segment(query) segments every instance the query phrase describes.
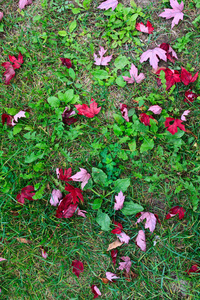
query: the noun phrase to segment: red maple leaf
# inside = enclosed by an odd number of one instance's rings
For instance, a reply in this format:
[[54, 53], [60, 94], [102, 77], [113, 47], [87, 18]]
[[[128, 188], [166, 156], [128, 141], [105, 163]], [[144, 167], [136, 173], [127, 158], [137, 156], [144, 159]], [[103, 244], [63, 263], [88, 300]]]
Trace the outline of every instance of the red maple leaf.
[[194, 265], [189, 269], [184, 272], [187, 272], [188, 275], [190, 275], [190, 273], [200, 273], [200, 267], [196, 264]]
[[182, 207], [178, 206], [176, 206], [170, 209], [168, 214], [166, 215], [165, 219], [169, 219], [177, 214], [179, 215], [179, 219], [182, 219], [183, 218], [186, 211]]
[[34, 200], [32, 197], [35, 195], [34, 191], [34, 187], [29, 185], [30, 186], [27, 186], [21, 189], [21, 193], [18, 194], [16, 198], [19, 203], [24, 204], [25, 200], [26, 199], [31, 201], [35, 201]]
[[73, 216], [77, 208], [78, 204], [73, 204], [72, 201], [72, 196], [71, 194], [67, 194], [60, 202], [56, 212], [56, 217], [59, 218], [69, 218]]
[[140, 117], [140, 121], [146, 126], [151, 126], [150, 123], [150, 119], [152, 119], [156, 120], [152, 117], [154, 116], [148, 115], [145, 113], [141, 113], [139, 119]]
[[72, 263], [73, 270], [72, 270], [75, 275], [79, 278], [80, 272], [81, 274], [84, 270], [84, 267], [82, 262], [77, 260], [74, 260]]
[[122, 231], [123, 227], [121, 223], [114, 221], [114, 224], [116, 228], [111, 231], [111, 233], [116, 234], [120, 234]]
[[23, 57], [21, 53], [19, 53], [18, 58], [16, 58], [13, 56], [9, 55], [9, 60], [14, 64], [12, 65], [14, 69], [19, 69], [23, 63], [24, 61], [23, 62]]
[[60, 59], [63, 65], [67, 67], [68, 69], [72, 67], [72, 63], [70, 59], [66, 58], [61, 58], [60, 56]]
[[181, 80], [184, 84], [185, 85], [190, 85], [188, 84], [192, 83], [197, 80], [198, 76], [198, 71], [192, 78], [192, 74], [185, 69], [186, 68], [181, 67]]
[[77, 108], [78, 112], [78, 114], [83, 115], [89, 118], [93, 118], [94, 116], [100, 112], [101, 108], [102, 107], [97, 108], [97, 104], [98, 105], [94, 100], [92, 97], [91, 100], [90, 107], [89, 107], [85, 104], [80, 105], [80, 104], [74, 106]]
[[[180, 79], [180, 75], [178, 71], [176, 70], [172, 70], [168, 68], [161, 68], [156, 72], [157, 76], [158, 74], [159, 76], [162, 69], [165, 73], [166, 85], [166, 90], [170, 89], [174, 84], [181, 81]], [[157, 80], [159, 86], [161, 84], [161, 80], [159, 79]]]
[[[176, 119], [169, 117], [167, 117], [165, 123], [165, 127], [169, 127], [166, 129], [173, 135], [178, 131], [177, 128], [178, 126], [181, 130], [186, 131], [185, 128], [185, 126], [183, 125], [181, 120], [180, 119]], [[173, 124], [170, 124], [171, 123]]]
[[83, 197], [81, 189], [73, 187], [73, 186], [67, 183], [66, 182], [65, 190], [69, 192], [72, 197], [72, 201], [75, 205], [76, 202], [79, 202], [79, 198], [83, 203]]
[[72, 181], [71, 177], [70, 179], [72, 173], [72, 169], [70, 168], [64, 170], [64, 172], [63, 174], [63, 170], [58, 168], [57, 167], [56, 171], [58, 179], [65, 181]]
[[169, 59], [173, 64], [175, 61], [175, 57], [176, 59], [178, 58], [176, 53], [171, 47], [168, 43], [163, 43], [159, 45], [160, 48], [166, 51], [166, 53], [167, 59]]
[[2, 124], [4, 125], [6, 121], [7, 125], [8, 126], [13, 127], [12, 122], [13, 117], [12, 116], [5, 113], [4, 114], [3, 113], [1, 117], [2, 119]]
[[113, 249], [112, 251], [111, 249], [111, 253], [112, 261], [115, 267], [117, 255], [118, 254], [118, 250], [117, 249]]
[[196, 94], [197, 93], [193, 93], [189, 88], [189, 90], [185, 92], [185, 97], [184, 102], [188, 103], [192, 103], [198, 96], [200, 96], [200, 95]]

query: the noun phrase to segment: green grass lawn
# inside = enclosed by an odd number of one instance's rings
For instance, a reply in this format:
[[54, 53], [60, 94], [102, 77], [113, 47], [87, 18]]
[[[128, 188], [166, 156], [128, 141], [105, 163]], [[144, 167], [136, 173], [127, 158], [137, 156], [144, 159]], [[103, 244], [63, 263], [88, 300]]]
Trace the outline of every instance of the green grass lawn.
[[[17, 57], [20, 51], [24, 61], [9, 85], [5, 85], [3, 75], [5, 68], [1, 66], [0, 86], [1, 112], [13, 116], [20, 111], [26, 111], [26, 118], [20, 118], [14, 128], [0, 122], [1, 144], [0, 154], [1, 170], [0, 176], [1, 182], [1, 225], [0, 256], [7, 260], [0, 262], [0, 299], [88, 299], [93, 299], [92, 284], [97, 285], [101, 292], [101, 299], [117, 300], [138, 299], [200, 299], [199, 286], [199, 273], [186, 273], [192, 265], [199, 265], [199, 208], [198, 204], [200, 151], [199, 144], [199, 112], [200, 96], [191, 103], [184, 102], [185, 92], [190, 88], [195, 94], [200, 95], [200, 78], [186, 86], [181, 81], [166, 91], [165, 72], [161, 72], [161, 86], [157, 84], [157, 76], [148, 61], [140, 63], [141, 53], [168, 42], [178, 55], [174, 62], [160, 60], [159, 66], [180, 71], [182, 66], [193, 75], [199, 70], [200, 62], [200, 6], [198, 0], [184, 1], [184, 18], [171, 30], [171, 21], [159, 16], [166, 8], [170, 8], [169, 1], [121, 1], [115, 10], [102, 10], [97, 8], [101, 1], [33, 0], [32, 4], [20, 11], [17, 0], [2, 0], [0, 10], [5, 14], [0, 22], [1, 63], [9, 61], [8, 55]], [[79, 203], [79, 208], [87, 211], [86, 218], [74, 214], [72, 218], [56, 218], [56, 208], [49, 203], [53, 189], [58, 189], [66, 196], [65, 182], [56, 177], [56, 168], [67, 169], [71, 167], [73, 176], [82, 167], [92, 175], [82, 192], [84, 201]], [[144, 211], [157, 214], [160, 220], [153, 233], [144, 228], [145, 222], [135, 224], [138, 218], [134, 212], [129, 214], [114, 210], [115, 197], [121, 189], [126, 197], [124, 203], [132, 202], [143, 207]], [[114, 228], [113, 221], [121, 222], [123, 230], [130, 238], [130, 242], [118, 247], [117, 264], [113, 265], [108, 245], [117, 239], [110, 231]], [[73, 105], [90, 103], [92, 97], [102, 109], [93, 119], [80, 115]], [[185, 110], [191, 110], [184, 123], [186, 131], [179, 129], [173, 136], [164, 125], [167, 117], [179, 119]], [[140, 83], [127, 84], [121, 76], [128, 76], [132, 62], [138, 68], [138, 73], [144, 73], [145, 79]], [[24, 205], [20, 205], [16, 198], [23, 188], [29, 185], [34, 186], [37, 201], [25, 200]], [[129, 256], [132, 263], [131, 270], [134, 276], [128, 281], [123, 271], [117, 269], [122, 256]], [[105, 56], [113, 56], [107, 66], [95, 66], [93, 54], [98, 54], [101, 45], [107, 50]], [[76, 111], [77, 122], [66, 126], [62, 120], [62, 114], [66, 106]], [[136, 21], [146, 24], [148, 19], [154, 27], [153, 34], [142, 33], [135, 29]], [[180, 220], [177, 215], [167, 220], [166, 216], [171, 208], [178, 205], [186, 210], [184, 218]], [[139, 230], [145, 230], [146, 240], [146, 253], [135, 244]], [[84, 270], [77, 279], [71, 268], [73, 260], [80, 260], [84, 266]], [[156, 120], [145, 126], [141, 121], [140, 113], [151, 114]], [[129, 112], [129, 123], [122, 119], [120, 103], [126, 104]], [[153, 104], [164, 108], [159, 116], [147, 111]], [[115, 273], [119, 278], [114, 282], [104, 283], [107, 272]], [[72, 63], [72, 69], [62, 65], [60, 57], [69, 58]], [[77, 188], [81, 188], [80, 182], [68, 182]], [[49, 254], [46, 259], [42, 257], [41, 248]], [[95, 168], [99, 169], [95, 175]]]

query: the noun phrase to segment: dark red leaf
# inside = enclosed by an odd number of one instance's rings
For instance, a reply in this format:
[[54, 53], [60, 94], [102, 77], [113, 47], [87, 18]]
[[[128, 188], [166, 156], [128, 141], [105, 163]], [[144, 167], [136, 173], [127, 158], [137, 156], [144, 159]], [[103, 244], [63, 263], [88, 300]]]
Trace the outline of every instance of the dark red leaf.
[[73, 187], [73, 186], [67, 183], [66, 182], [65, 190], [69, 192], [71, 194], [72, 198], [72, 202], [75, 204], [77, 202], [79, 202], [79, 198], [83, 203], [83, 197], [81, 189]]
[[34, 191], [34, 187], [29, 185], [30, 186], [27, 186], [23, 188], [22, 187], [21, 193], [18, 194], [16, 198], [19, 203], [24, 204], [25, 200], [26, 199], [31, 201], [35, 201], [34, 200], [32, 197], [35, 195]]
[[179, 215], [179, 219], [183, 219], [186, 211], [185, 210], [185, 209], [179, 206], [176, 206], [170, 209], [168, 214], [167, 215], [165, 219], [169, 219], [177, 214]]
[[177, 60], [177, 56], [175, 52], [170, 46], [168, 43], [161, 43], [159, 47], [164, 50], [166, 51], [166, 53], [167, 59], [169, 59], [173, 64], [175, 61], [175, 57]]
[[100, 290], [98, 289], [96, 285], [92, 285], [91, 287], [93, 295], [94, 293], [94, 298], [92, 299], [94, 299], [98, 298], [101, 294]]
[[68, 69], [72, 67], [72, 63], [70, 59], [66, 58], [60, 58], [61, 61], [63, 65], [67, 67]]
[[191, 269], [184, 271], [188, 273], [189, 276], [191, 272], [192, 273], [200, 273], [200, 267], [196, 264], [194, 265], [190, 268]]
[[185, 69], [186, 68], [181, 67], [181, 80], [184, 84], [185, 85], [190, 85], [188, 84], [192, 83], [197, 80], [198, 76], [198, 71], [192, 78], [192, 74]]
[[116, 234], [120, 234], [122, 231], [123, 227], [121, 223], [114, 221], [114, 224], [116, 228], [111, 231], [111, 233]]
[[82, 262], [77, 260], [74, 260], [72, 263], [73, 270], [72, 270], [75, 275], [79, 278], [80, 272], [81, 274], [84, 270], [84, 267]]
[[[157, 76], [158, 74], [159, 76], [162, 69], [165, 73], [166, 85], [166, 90], [170, 89], [174, 84], [181, 81], [180, 79], [180, 75], [178, 71], [176, 70], [172, 70], [168, 68], [164, 69], [165, 68], [161, 68], [156, 72]], [[158, 81], [158, 85], [162, 84], [161, 83], [160, 78]]]
[[140, 116], [140, 121], [146, 126], [151, 126], [150, 123], [150, 119], [154, 119], [153, 116], [149, 115], [148, 115], [145, 113], [141, 113]]
[[13, 117], [12, 116], [5, 113], [4, 114], [3, 113], [1, 117], [2, 119], [2, 123], [4, 126], [5, 122], [6, 122], [8, 126], [13, 127], [12, 122]]
[[73, 216], [77, 208], [78, 204], [72, 204], [72, 198], [71, 194], [67, 194], [60, 202], [56, 212], [56, 217], [59, 218], [69, 218]]
[[115, 267], [117, 255], [118, 254], [118, 250], [117, 249], [113, 249], [112, 251], [111, 249], [111, 253], [112, 261]]
[[189, 90], [185, 92], [185, 97], [184, 102], [188, 103], [192, 103], [198, 96], [200, 96], [200, 95], [196, 94], [197, 93], [193, 93], [189, 88]]
[[64, 174], [62, 169], [57, 169], [57, 175], [58, 179], [65, 181], [72, 181], [72, 179], [70, 178], [72, 174], [72, 169], [70, 168], [66, 169], [64, 171]]
[[[165, 123], [165, 127], [169, 127], [166, 129], [173, 135], [178, 131], [177, 128], [178, 126], [181, 130], [186, 131], [185, 128], [185, 126], [183, 125], [181, 120], [180, 119], [176, 119], [169, 117], [167, 117]], [[169, 124], [171, 123], [173, 122], [173, 124]]]
[[161, 224], [161, 222], [157, 214], [154, 214], [159, 224]]
[[78, 119], [77, 119], [71, 116], [75, 114], [75, 110], [74, 112], [73, 109], [68, 109], [70, 108], [66, 107], [62, 115], [62, 120], [64, 124], [70, 125], [76, 122], [77, 122]]

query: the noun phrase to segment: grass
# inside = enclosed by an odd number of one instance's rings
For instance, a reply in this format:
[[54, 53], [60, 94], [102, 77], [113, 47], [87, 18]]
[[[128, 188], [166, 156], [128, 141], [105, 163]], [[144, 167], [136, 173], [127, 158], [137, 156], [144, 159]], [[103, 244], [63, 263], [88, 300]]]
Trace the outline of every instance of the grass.
[[[157, 85], [155, 77], [148, 63], [139, 64], [139, 59], [142, 52], [163, 42], [168, 42], [178, 53], [178, 60], [169, 67], [180, 71], [182, 65], [193, 74], [198, 72], [200, 35], [198, 24], [194, 23], [199, 11], [194, 1], [185, 2], [185, 16], [182, 22], [171, 30], [171, 20], [167, 21], [157, 15], [170, 5], [161, 1], [145, 3], [139, 0], [143, 14], [136, 19], [145, 23], [148, 18], [156, 29], [151, 37], [141, 33], [133, 34], [133, 30], [127, 30], [129, 40], [114, 47], [112, 37], [102, 38], [113, 25], [106, 13], [97, 9], [99, 2], [93, 1], [87, 10], [73, 1], [75, 7], [71, 9], [66, 1], [37, 1], [20, 12], [16, 1], [3, 1], [1, 9], [4, 13], [2, 21], [4, 28], [1, 34], [1, 62], [8, 61], [8, 55], [17, 56], [20, 50], [24, 57], [24, 62], [8, 86], [1, 82], [1, 94], [2, 112], [13, 115], [22, 110], [28, 110], [27, 118], [20, 119], [17, 125], [12, 128], [0, 124], [1, 136], [1, 178], [2, 182], [1, 205], [1, 241], [0, 246], [1, 256], [8, 260], [0, 263], [1, 299], [93, 299], [90, 286], [96, 283], [102, 294], [101, 299], [199, 299], [199, 273], [188, 274], [184, 271], [199, 262], [199, 210], [198, 206], [199, 168], [199, 99], [191, 105], [182, 101], [187, 87], [180, 83], [175, 88], [171, 95]], [[83, 191], [84, 203], [81, 208], [87, 210], [87, 219], [75, 215], [69, 219], [59, 219], [55, 217], [56, 208], [50, 205], [49, 201], [53, 187], [64, 191], [64, 184], [57, 181], [55, 171], [57, 167], [65, 169], [71, 167], [74, 175], [81, 167], [92, 173], [92, 167], [102, 169], [107, 176], [107, 183], [101, 185], [93, 181], [93, 186]], [[114, 212], [115, 180], [129, 178], [131, 183], [124, 193], [127, 201], [133, 201], [143, 206], [145, 211], [157, 213], [161, 221], [161, 225], [157, 224], [153, 234], [146, 230], [147, 251], [143, 252], [136, 246], [135, 241], [139, 229], [144, 229], [144, 223], [135, 225], [136, 219], [135, 214], [126, 217], [121, 211]], [[118, 250], [117, 264], [114, 268], [107, 246], [116, 239], [110, 231], [102, 231], [96, 220], [97, 211], [91, 207], [95, 199], [103, 199], [101, 208], [111, 219], [122, 223], [124, 230], [131, 238], [129, 245], [123, 244]], [[158, 104], [166, 110], [158, 119], [158, 132], [153, 131], [152, 127], [138, 125], [130, 128], [120, 117], [119, 103], [125, 103], [133, 114], [132, 123], [138, 124], [134, 117], [147, 110], [150, 105]], [[79, 115], [78, 122], [69, 126], [64, 126], [60, 116], [66, 105], [72, 108], [78, 103], [89, 103], [91, 97], [102, 107], [101, 111], [93, 120]], [[192, 111], [187, 118], [186, 127], [190, 132], [185, 133], [179, 130], [175, 136], [169, 135], [163, 126], [166, 116], [180, 117], [181, 113], [188, 108]], [[131, 62], [135, 64], [141, 72], [145, 73], [146, 79], [140, 84], [120, 86], [115, 81], [120, 75], [128, 76]], [[75, 102], [61, 103], [57, 109], [50, 106], [47, 99], [72, 88], [76, 97]], [[37, 201], [28, 201], [22, 206], [17, 203], [16, 196], [26, 185], [33, 185], [39, 196]], [[132, 263], [131, 270], [138, 275], [129, 282], [117, 268], [120, 256], [130, 256]], [[101, 44], [113, 58], [107, 67], [94, 66], [93, 53], [97, 53]], [[171, 207], [176, 205], [182, 206], [187, 210], [184, 219], [179, 220], [177, 216], [165, 221], [166, 215]], [[76, 259], [84, 263], [84, 271], [78, 279], [72, 272], [71, 263]], [[107, 271], [115, 273], [121, 278], [115, 283], [103, 284], [102, 279]], [[62, 65], [59, 58], [65, 56], [72, 60], [74, 75]], [[127, 58], [128, 62], [124, 67], [116, 69], [116, 60], [119, 55]], [[107, 70], [108, 78], [99, 80], [94, 75], [94, 71]], [[145, 140], [149, 143], [153, 141], [153, 148], [142, 152], [141, 145]], [[200, 78], [191, 86], [195, 92], [200, 94]], [[45, 260], [41, 254], [41, 247], [47, 251], [48, 256]], [[70, 32], [71, 24], [75, 19], [78, 25]], [[30, 243], [19, 242], [21, 238], [27, 239]], [[124, 30], [125, 23], [115, 31]], [[125, 7], [130, 7], [129, 2], [123, 1]], [[95, 26], [102, 21], [104, 27]], [[1, 75], [5, 71], [1, 66]], [[75, 187], [80, 187], [79, 183], [75, 183]], [[118, 13], [119, 20], [123, 15]]]

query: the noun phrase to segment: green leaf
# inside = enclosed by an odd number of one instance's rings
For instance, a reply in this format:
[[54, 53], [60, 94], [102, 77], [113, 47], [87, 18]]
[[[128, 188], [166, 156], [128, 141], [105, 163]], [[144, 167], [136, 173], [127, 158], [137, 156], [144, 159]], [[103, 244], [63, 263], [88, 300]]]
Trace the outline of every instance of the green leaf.
[[120, 55], [120, 57], [119, 55], [117, 59], [116, 57], [114, 64], [117, 69], [123, 69], [129, 62], [129, 61], [126, 56]]
[[110, 229], [110, 225], [111, 221], [109, 216], [107, 215], [109, 214], [103, 213], [101, 209], [100, 208], [97, 213], [97, 215], [96, 219], [97, 223], [101, 226], [101, 230], [105, 231], [109, 231]]
[[42, 162], [38, 162], [37, 164], [33, 166], [34, 171], [38, 172], [39, 171], [43, 170], [45, 166], [44, 165]]
[[33, 17], [33, 22], [36, 22], [40, 20], [41, 18], [41, 16], [39, 15], [37, 15]]
[[55, 108], [59, 107], [60, 103], [60, 101], [57, 97], [51, 96], [53, 97], [48, 97], [48, 99], [47, 100], [50, 105], [50, 106]]
[[140, 148], [140, 153], [146, 152], [147, 151], [153, 149], [154, 145], [154, 143], [153, 139], [148, 139], [146, 140], [145, 140], [142, 144]]
[[73, 32], [77, 25], [77, 24], [76, 20], [75, 20], [71, 22], [69, 26], [69, 29], [70, 33]]
[[140, 205], [136, 203], [132, 202], [134, 201], [130, 201], [128, 202], [124, 202], [124, 205], [122, 209], [121, 208], [121, 212], [125, 215], [131, 215], [136, 214], [144, 210], [144, 208]]
[[104, 70], [97, 70], [93, 72], [92, 71], [92, 75], [96, 78], [101, 80], [106, 79], [109, 77], [108, 72]]
[[126, 178], [122, 179], [119, 179], [113, 182], [114, 184], [114, 191], [117, 193], [121, 192], [119, 191], [125, 192], [128, 188], [130, 185], [130, 178]]
[[126, 82], [123, 78], [121, 74], [120, 77], [119, 75], [116, 79], [116, 82], [118, 86], [123, 87], [126, 85]]
[[32, 198], [35, 200], [41, 199], [43, 196], [45, 187], [46, 187], [45, 183], [35, 194]]
[[99, 209], [101, 206], [103, 200], [100, 198], [99, 199], [95, 199], [92, 205], [92, 208], [95, 209]]
[[136, 141], [134, 140], [128, 143], [128, 144], [130, 151], [135, 151], [136, 149]]
[[93, 167], [92, 170], [92, 175], [94, 182], [101, 185], [101, 186], [105, 186], [107, 179], [107, 175], [100, 169]]
[[66, 104], [68, 103], [73, 99], [74, 95], [74, 90], [72, 89], [70, 89], [66, 91], [64, 95], [65, 96], [65, 100], [64, 100]]
[[58, 31], [58, 35], [63, 37], [67, 36], [67, 32], [65, 31]]
[[26, 156], [25, 159], [25, 163], [31, 163], [38, 159], [42, 159], [44, 155], [44, 153], [42, 154], [35, 154], [33, 151], [31, 154]]
[[73, 69], [71, 67], [69, 70], [69, 75], [74, 81], [75, 79], [75, 73]]
[[90, 8], [90, 3], [91, 5], [92, 0], [84, 0], [83, 2], [83, 6], [86, 10]]
[[16, 135], [17, 134], [22, 130], [22, 126], [20, 125], [16, 125], [15, 127], [14, 125], [13, 131], [13, 135]]
[[117, 114], [113, 114], [113, 116], [116, 122], [120, 125], [124, 123], [124, 119], [121, 115]]

